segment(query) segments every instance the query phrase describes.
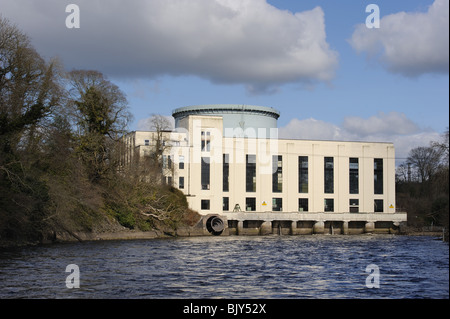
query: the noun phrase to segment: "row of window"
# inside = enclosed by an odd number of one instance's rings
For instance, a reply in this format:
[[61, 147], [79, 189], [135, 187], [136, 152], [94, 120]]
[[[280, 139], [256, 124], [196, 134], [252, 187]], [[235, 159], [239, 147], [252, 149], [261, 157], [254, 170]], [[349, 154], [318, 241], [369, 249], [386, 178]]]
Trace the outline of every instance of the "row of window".
[[[273, 165], [272, 184], [272, 192], [277, 193], [281, 193], [283, 188], [283, 160], [281, 155], [275, 155], [272, 160]], [[298, 193], [308, 193], [309, 178], [308, 165], [308, 156], [298, 156]], [[246, 155], [246, 192], [256, 192], [256, 155]], [[324, 193], [329, 194], [334, 193], [334, 157], [324, 157]], [[359, 194], [359, 158], [349, 158], [349, 194]], [[374, 194], [383, 194], [383, 159], [374, 158]], [[201, 187], [204, 191], [210, 189], [210, 161], [208, 157], [202, 157], [201, 166]], [[229, 192], [229, 154], [223, 154], [223, 192]], [[167, 168], [171, 169], [173, 164], [170, 156], [163, 156], [163, 168]], [[184, 170], [184, 157], [180, 155], [179, 162], [179, 169]], [[180, 177], [179, 185], [182, 190], [184, 187], [184, 177]]]
[[[247, 197], [245, 205], [245, 211], [256, 211], [256, 197]], [[308, 198], [298, 198], [298, 211], [303, 212], [309, 212]], [[282, 198], [272, 198], [272, 211], [283, 211]], [[334, 199], [324, 199], [324, 212], [334, 212]], [[349, 212], [359, 212], [359, 199], [350, 199], [349, 202], [350, 207]], [[383, 212], [384, 203], [382, 199], [374, 199], [374, 212]], [[210, 200], [201, 200], [201, 210], [210, 210]], [[229, 201], [229, 197], [223, 197], [223, 211], [230, 211]], [[235, 212], [236, 210], [240, 211], [241, 209], [237, 203], [233, 209]]]
[[[162, 176], [162, 183], [165, 184], [173, 186], [173, 181], [172, 176]], [[183, 176], [180, 176], [178, 180], [178, 188], [180, 189], [184, 189], [184, 185], [185, 181]]]
[[[172, 169], [173, 167], [173, 157], [171, 156], [163, 155], [163, 159], [162, 163], [163, 169]], [[185, 165], [184, 156], [179, 156], [179, 160], [178, 169], [183, 170]]]
[[[281, 193], [283, 188], [283, 159], [281, 155], [275, 155], [272, 159], [272, 192], [277, 193]], [[308, 156], [298, 156], [298, 193], [308, 193], [309, 176], [308, 167]], [[246, 192], [256, 192], [256, 155], [246, 155]], [[329, 194], [334, 194], [334, 157], [324, 157], [324, 193]], [[359, 158], [349, 158], [349, 194], [359, 194]], [[383, 194], [383, 159], [374, 158], [374, 194]], [[223, 192], [229, 191], [229, 154], [223, 154]], [[205, 178], [205, 184], [207, 181], [209, 186], [209, 162], [205, 159], [208, 163], [203, 166], [203, 159], [202, 162], [202, 175], [205, 168], [205, 174], [208, 178]], [[202, 186], [204, 184], [202, 178]]]

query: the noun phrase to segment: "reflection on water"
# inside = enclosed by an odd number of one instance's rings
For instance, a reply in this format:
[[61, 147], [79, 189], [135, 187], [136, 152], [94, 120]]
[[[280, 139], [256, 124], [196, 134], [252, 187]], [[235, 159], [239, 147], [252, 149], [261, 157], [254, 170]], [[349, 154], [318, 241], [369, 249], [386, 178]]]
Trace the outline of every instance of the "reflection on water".
[[[383, 235], [340, 236], [313, 235], [309, 236], [219, 237], [184, 238], [175, 239], [93, 242], [54, 245], [19, 249], [11, 251], [0, 252], [0, 298], [322, 298], [449, 298], [449, 264], [448, 245], [429, 237], [414, 237]], [[80, 288], [67, 289], [65, 267], [70, 264], [77, 264], [80, 270]], [[376, 264], [380, 270], [380, 288], [367, 289], [365, 268], [370, 264]]]

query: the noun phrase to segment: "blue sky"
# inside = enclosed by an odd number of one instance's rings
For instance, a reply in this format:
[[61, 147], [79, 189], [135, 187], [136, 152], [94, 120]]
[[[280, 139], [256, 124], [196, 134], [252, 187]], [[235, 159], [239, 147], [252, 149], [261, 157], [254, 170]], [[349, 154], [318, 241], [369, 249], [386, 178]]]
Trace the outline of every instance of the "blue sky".
[[[77, 1], [39, 0], [0, 0], [0, 14], [15, 23], [30, 36], [38, 52], [47, 57], [58, 56], [68, 70], [75, 68], [95, 69], [102, 72], [126, 94], [134, 117], [130, 130], [147, 128], [146, 120], [153, 114], [171, 115], [173, 109], [188, 105], [225, 103], [270, 106], [282, 112], [278, 124], [281, 136], [290, 138], [386, 141], [394, 141], [398, 157], [405, 157], [412, 147], [427, 145], [432, 140], [436, 140], [449, 127], [448, 0], [381, 0], [365, 1], [343, 0], [247, 0], [163, 0], [130, 1], [82, 0]], [[65, 8], [71, 2], [80, 7], [80, 29], [68, 29], [64, 26]], [[377, 4], [380, 10], [380, 29], [369, 29], [364, 25], [368, 14], [364, 11], [369, 3]]]

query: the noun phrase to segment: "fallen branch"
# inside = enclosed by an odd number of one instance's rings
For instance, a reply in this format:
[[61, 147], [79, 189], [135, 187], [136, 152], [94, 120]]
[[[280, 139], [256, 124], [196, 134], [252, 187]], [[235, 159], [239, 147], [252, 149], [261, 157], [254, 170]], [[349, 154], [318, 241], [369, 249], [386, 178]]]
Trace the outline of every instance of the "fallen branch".
[[161, 218], [161, 216], [155, 214], [149, 213], [147, 213], [141, 212], [141, 214], [148, 217], [152, 217], [158, 219], [159, 221], [163, 221], [168, 219], [168, 217]]

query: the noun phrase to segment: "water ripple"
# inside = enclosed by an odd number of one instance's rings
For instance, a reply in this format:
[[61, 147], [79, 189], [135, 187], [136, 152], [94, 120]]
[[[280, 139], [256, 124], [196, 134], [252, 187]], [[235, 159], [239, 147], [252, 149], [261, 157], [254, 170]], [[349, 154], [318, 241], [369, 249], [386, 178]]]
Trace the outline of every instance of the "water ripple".
[[[448, 245], [428, 237], [378, 236], [314, 236], [220, 237], [186, 238], [164, 240], [145, 240], [76, 243], [17, 249], [12, 251], [0, 252], [0, 298], [444, 298], [449, 299], [449, 266]], [[77, 264], [80, 269], [80, 288], [68, 289], [65, 285], [66, 274], [65, 267], [69, 264]], [[380, 288], [366, 288], [366, 267], [370, 264], [376, 264], [380, 270]]]

